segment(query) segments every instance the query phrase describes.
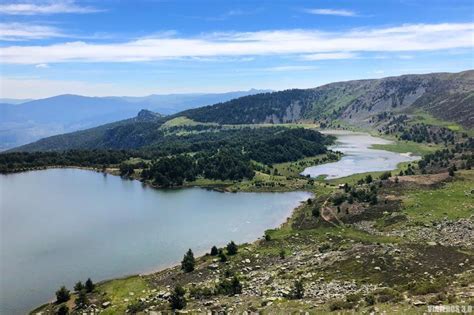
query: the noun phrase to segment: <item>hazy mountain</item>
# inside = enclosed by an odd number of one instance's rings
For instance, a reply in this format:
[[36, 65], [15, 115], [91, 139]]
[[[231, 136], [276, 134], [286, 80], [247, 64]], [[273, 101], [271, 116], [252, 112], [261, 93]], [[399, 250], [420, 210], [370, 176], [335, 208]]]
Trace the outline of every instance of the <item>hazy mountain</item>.
[[132, 117], [141, 109], [146, 109], [166, 115], [172, 114], [187, 109], [229, 100], [236, 97], [259, 93], [263, 90], [253, 90], [223, 93], [203, 94], [185, 94], [153, 95], [142, 97], [88, 97], [76, 95], [63, 95], [31, 101], [16, 105], [9, 103], [0, 104], [0, 151], [5, 149], [31, 142], [49, 136], [89, 128], [103, 124]]
[[33, 101], [33, 99], [22, 99], [4, 98], [0, 98], [0, 104], [11, 104], [15, 105], [20, 104], [31, 101]]
[[438, 118], [457, 122], [469, 128], [474, 127], [474, 70], [454, 74], [442, 73], [419, 75], [407, 75], [380, 79], [351, 81], [334, 83], [311, 89], [297, 89], [246, 96], [218, 104], [184, 111], [173, 115], [144, 122], [137, 118], [74, 133], [51, 137], [19, 148], [17, 150], [57, 150], [77, 148], [102, 148], [105, 143], [120, 147], [117, 143], [122, 139], [131, 142], [151, 138], [163, 122], [180, 116], [184, 116], [198, 122], [210, 122], [222, 124], [261, 123], [276, 123], [321, 120], [342, 120], [355, 125], [368, 125], [372, 116], [385, 111], [407, 113], [419, 110], [428, 112]]

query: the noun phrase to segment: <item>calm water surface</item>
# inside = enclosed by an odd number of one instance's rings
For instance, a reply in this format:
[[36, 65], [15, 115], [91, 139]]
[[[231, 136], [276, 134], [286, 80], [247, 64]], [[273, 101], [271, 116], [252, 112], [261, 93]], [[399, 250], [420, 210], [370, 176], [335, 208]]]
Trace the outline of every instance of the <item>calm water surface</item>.
[[63, 284], [71, 288], [77, 280], [85, 281], [89, 277], [96, 281], [135, 273], [145, 272], [179, 262], [187, 249], [191, 247], [196, 254], [209, 250], [212, 245], [223, 245], [232, 240], [240, 243], [252, 241], [263, 235], [264, 230], [278, 226], [300, 202], [309, 198], [310, 194], [303, 192], [275, 193], [222, 193], [197, 188], [173, 190], [158, 190], [147, 187], [136, 181], [124, 180], [118, 177], [88, 171], [72, 169], [53, 169], [0, 176], [0, 314], [20, 314], [53, 298], [55, 290]]
[[376, 171], [387, 171], [396, 169], [398, 164], [402, 162], [415, 161], [421, 157], [369, 148], [374, 144], [389, 144], [393, 142], [384, 139], [371, 136], [365, 133], [359, 133], [343, 131], [329, 131], [325, 133], [335, 135], [337, 138], [336, 144], [330, 147], [330, 149], [342, 152], [344, 155], [339, 161], [306, 168], [301, 174], [306, 176], [317, 177], [325, 174], [327, 179], [332, 179], [344, 177], [354, 174]]

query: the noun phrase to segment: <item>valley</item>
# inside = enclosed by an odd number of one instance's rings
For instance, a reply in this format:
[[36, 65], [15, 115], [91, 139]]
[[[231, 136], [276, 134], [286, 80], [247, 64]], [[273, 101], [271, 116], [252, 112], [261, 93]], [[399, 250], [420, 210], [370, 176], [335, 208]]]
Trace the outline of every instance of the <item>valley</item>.
[[[121, 176], [118, 180], [153, 187], [155, 192], [179, 194], [190, 189], [208, 188], [226, 193], [308, 193], [299, 204], [284, 223], [272, 221], [249, 239], [232, 238], [218, 241], [214, 238], [204, 246], [182, 245], [181, 254], [172, 254], [171, 267], [153, 272], [112, 280], [105, 280], [108, 276], [89, 272], [81, 278], [93, 277], [97, 285], [89, 291], [71, 290], [66, 299], [43, 305], [31, 313], [52, 314], [66, 308], [73, 312], [130, 313], [157, 313], [180, 309], [189, 312], [257, 312], [272, 313], [305, 311], [318, 313], [343, 312], [390, 312], [404, 314], [425, 313], [428, 307], [456, 304], [471, 308], [473, 304], [474, 214], [474, 163], [472, 129], [472, 103], [456, 103], [456, 115], [439, 112], [439, 103], [448, 104], [463, 95], [467, 101], [472, 93], [472, 70], [456, 74], [428, 74], [335, 83], [313, 89], [258, 94], [166, 116], [143, 110], [136, 117], [72, 133], [50, 137], [0, 154], [0, 171], [8, 178], [33, 173], [64, 171], [71, 167], [93, 170], [99, 173]], [[202, 202], [197, 201], [186, 208], [198, 207]], [[180, 255], [185, 255], [181, 265], [177, 265]], [[201, 239], [197, 230], [191, 237]], [[190, 246], [196, 255], [185, 251]]]
[[[460, 303], [468, 307], [473, 293], [472, 261], [474, 238], [472, 219], [473, 212], [472, 187], [474, 176], [473, 170], [461, 169], [451, 176], [444, 170], [437, 171], [437, 163], [433, 163], [424, 174], [419, 174], [418, 166], [424, 166], [427, 155], [420, 161], [400, 163], [395, 171], [374, 171], [333, 179], [303, 179], [298, 174], [318, 157], [274, 165], [274, 175], [257, 172], [253, 179], [240, 182], [210, 181], [199, 181], [189, 183], [233, 191], [272, 191], [300, 189], [312, 192], [315, 196], [301, 204], [281, 227], [267, 230], [257, 241], [239, 245], [237, 254], [229, 254], [225, 246], [221, 247], [226, 259], [208, 254], [196, 258], [194, 271], [184, 272], [179, 265], [155, 273], [138, 275], [99, 283], [95, 292], [89, 296], [90, 310], [100, 309], [106, 314], [131, 310], [138, 313], [169, 310], [171, 297], [175, 286], [180, 285], [186, 290], [186, 310], [192, 312], [206, 310], [232, 312], [248, 311], [273, 313], [295, 311], [323, 312], [355, 310], [359, 312], [384, 311], [407, 314], [423, 313], [427, 304]], [[221, 291], [235, 276], [240, 284], [236, 291]], [[458, 158], [473, 149], [465, 144], [449, 159]], [[302, 296], [295, 295], [295, 287], [300, 281], [303, 287]], [[33, 312], [49, 310], [56, 305], [49, 304]], [[73, 307], [74, 295], [68, 305]], [[412, 147], [422, 146], [411, 142]], [[453, 160], [456, 165], [463, 164]]]

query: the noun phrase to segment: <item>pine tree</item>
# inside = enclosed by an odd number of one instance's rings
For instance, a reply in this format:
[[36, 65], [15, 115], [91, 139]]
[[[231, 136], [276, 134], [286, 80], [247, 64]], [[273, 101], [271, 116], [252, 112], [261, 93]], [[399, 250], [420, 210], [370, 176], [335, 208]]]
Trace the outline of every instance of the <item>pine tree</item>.
[[190, 272], [194, 270], [195, 264], [195, 260], [194, 255], [191, 249], [190, 248], [186, 254], [185, 254], [181, 263], [181, 269], [185, 271], [186, 272]]
[[232, 241], [228, 244], [227, 245], [227, 251], [228, 255], [233, 255], [237, 254], [238, 250], [238, 248], [236, 244]]
[[56, 314], [59, 315], [65, 315], [69, 314], [69, 308], [65, 305], [61, 305], [57, 311]]
[[86, 291], [85, 289], [79, 292], [77, 297], [75, 301], [76, 308], [81, 309], [87, 306], [89, 302]]
[[86, 292], [91, 292], [95, 289], [95, 285], [89, 277], [85, 283], [85, 288]]
[[300, 280], [295, 280], [293, 290], [292, 288], [291, 294], [291, 298], [294, 299], [302, 299], [304, 295], [304, 291], [303, 282]]
[[74, 287], [74, 291], [77, 292], [79, 292], [85, 288], [81, 281], [80, 281], [76, 283]]
[[213, 256], [219, 255], [218, 254], [218, 250], [216, 246], [213, 246], [211, 249], [210, 255]]
[[67, 287], [63, 286], [57, 291], [56, 292], [56, 299], [58, 304], [61, 303], [68, 301], [70, 298], [70, 291], [65, 288]]
[[227, 261], [227, 257], [223, 251], [221, 250], [220, 250], [218, 255], [220, 259], [221, 262], [225, 262]]

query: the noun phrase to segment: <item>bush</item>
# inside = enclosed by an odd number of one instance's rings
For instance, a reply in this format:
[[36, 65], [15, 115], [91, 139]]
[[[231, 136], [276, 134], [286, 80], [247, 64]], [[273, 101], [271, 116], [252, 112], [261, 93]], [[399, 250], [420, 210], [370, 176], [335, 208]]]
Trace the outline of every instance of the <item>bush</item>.
[[215, 256], [218, 255], [218, 250], [216, 246], [213, 246], [211, 249], [210, 254], [211, 256]]
[[285, 250], [283, 249], [281, 249], [279, 253], [280, 259], [284, 259], [285, 257]]
[[235, 275], [231, 280], [225, 279], [219, 282], [218, 287], [217, 285], [216, 291], [220, 294], [230, 295], [229, 296], [242, 293], [242, 286], [239, 279]]
[[365, 301], [368, 306], [372, 306], [376, 304], [376, 300], [374, 294], [370, 294], [366, 296], [365, 297], [364, 299]]
[[377, 297], [377, 302], [381, 303], [392, 302], [398, 302], [402, 300], [403, 298], [400, 292], [390, 288], [385, 288], [377, 291], [375, 293]]
[[78, 294], [77, 298], [75, 300], [75, 304], [77, 309], [81, 309], [86, 307], [89, 303], [89, 301], [87, 297], [86, 290], [81, 290]]
[[184, 288], [180, 286], [176, 286], [174, 290], [171, 295], [170, 301], [170, 305], [172, 309], [182, 309], [186, 307], [185, 289]]
[[193, 253], [191, 249], [190, 248], [186, 254], [185, 254], [181, 263], [181, 269], [185, 271], [186, 272], [190, 272], [194, 270], [195, 264], [195, 259]]
[[219, 254], [220, 262], [225, 262], [227, 261], [227, 257], [223, 251], [221, 250], [220, 249]]
[[380, 180], [386, 180], [390, 178], [391, 176], [391, 172], [387, 171], [380, 175]]
[[290, 298], [293, 299], [302, 299], [304, 295], [304, 288], [302, 280], [295, 280], [294, 285], [290, 293]]
[[323, 253], [329, 250], [330, 248], [330, 244], [328, 243], [322, 243], [319, 247], [318, 249], [320, 253]]
[[446, 286], [447, 284], [443, 281], [439, 281], [431, 283], [432, 282], [426, 281], [421, 281], [423, 282], [419, 282], [412, 285], [409, 290], [411, 294], [416, 295], [426, 295], [426, 294], [442, 292]]
[[56, 302], [59, 304], [68, 301], [70, 298], [70, 291], [65, 288], [67, 287], [63, 286], [57, 291], [56, 292]]
[[80, 281], [76, 283], [74, 287], [74, 291], [77, 292], [79, 292], [84, 289], [84, 286], [81, 281]]
[[372, 176], [370, 174], [365, 177], [365, 182], [368, 184], [370, 184], [373, 180]]
[[214, 295], [215, 293], [211, 288], [205, 287], [194, 287], [190, 289], [190, 296], [194, 298], [195, 299], [201, 300], [203, 299], [207, 299]]
[[332, 302], [331, 302], [329, 306], [330, 311], [342, 310], [347, 309], [352, 309], [354, 306], [354, 304], [350, 302], [342, 300], [337, 300]]
[[69, 314], [69, 308], [65, 305], [61, 305], [56, 312], [57, 315], [65, 315]]
[[350, 294], [346, 296], [346, 300], [347, 302], [356, 303], [360, 301], [361, 297], [361, 295], [359, 294]]
[[338, 206], [342, 204], [346, 199], [346, 195], [344, 194], [339, 194], [339, 193], [332, 196], [332, 202], [334, 206]]
[[449, 176], [454, 177], [455, 175], [455, 169], [452, 167], [451, 166], [448, 170], [449, 174]]
[[312, 215], [317, 218], [318, 217], [320, 216], [320, 207], [318, 206], [314, 206], [312, 209]]
[[236, 244], [232, 241], [228, 244], [227, 245], [227, 251], [228, 255], [233, 255], [237, 254], [238, 250], [238, 248]]
[[147, 307], [147, 306], [144, 302], [138, 301], [134, 301], [136, 302], [133, 302], [127, 306], [127, 309], [129, 313], [134, 314], [144, 311]]
[[272, 239], [270, 234], [269, 233], [265, 233], [265, 241], [271, 241]]

